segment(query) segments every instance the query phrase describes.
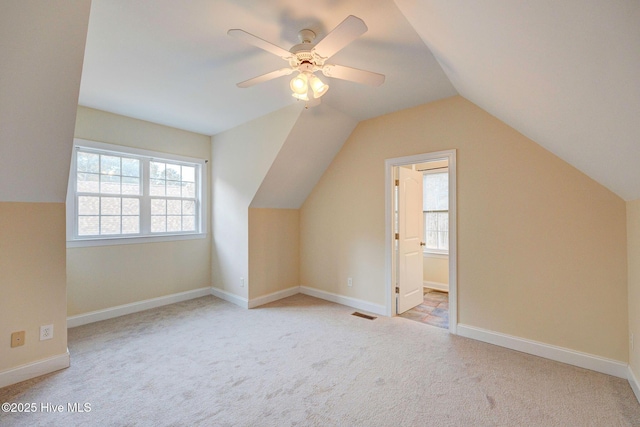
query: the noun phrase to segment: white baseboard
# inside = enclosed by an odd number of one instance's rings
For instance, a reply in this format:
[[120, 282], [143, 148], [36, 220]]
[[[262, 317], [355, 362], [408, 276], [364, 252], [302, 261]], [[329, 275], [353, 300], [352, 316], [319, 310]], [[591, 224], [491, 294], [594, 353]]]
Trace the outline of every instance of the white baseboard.
[[57, 371], [63, 369], [70, 367], [70, 358], [68, 348], [66, 353], [23, 365], [1, 372], [0, 373], [0, 388], [4, 387]]
[[640, 384], [632, 371], [630, 366], [629, 365], [627, 375], [627, 379], [635, 395], [635, 396], [639, 403], [640, 403]]
[[383, 316], [386, 316], [386, 306], [372, 303], [366, 301], [341, 295], [304, 286], [300, 286], [300, 293], [333, 302], [354, 308]]
[[160, 297], [127, 304], [74, 316], [67, 317], [67, 327], [71, 328], [95, 322], [109, 319], [150, 309], [179, 302], [201, 297], [211, 295], [211, 287], [206, 287], [197, 289]]
[[219, 298], [234, 304], [240, 307], [245, 309], [249, 308], [248, 299], [228, 292], [218, 288], [212, 286], [210, 293], [215, 296]]
[[266, 304], [300, 293], [300, 286], [295, 286], [279, 291], [275, 292], [259, 297], [249, 300], [248, 304], [248, 308], [254, 308]]
[[589, 354], [569, 349], [509, 335], [462, 324], [457, 324], [457, 334], [461, 336], [474, 339], [556, 361], [626, 379], [628, 376], [628, 366], [626, 363]]
[[440, 291], [445, 292], [449, 292], [449, 285], [445, 283], [434, 282], [428, 281], [423, 281], [423, 287]]

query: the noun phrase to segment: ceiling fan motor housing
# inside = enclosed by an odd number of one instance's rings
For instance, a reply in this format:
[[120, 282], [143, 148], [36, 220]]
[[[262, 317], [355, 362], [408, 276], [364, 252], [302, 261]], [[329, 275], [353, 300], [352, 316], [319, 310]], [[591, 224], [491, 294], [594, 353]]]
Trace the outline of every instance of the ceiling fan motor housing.
[[293, 55], [289, 60], [291, 67], [296, 68], [302, 72], [306, 71], [311, 72], [316, 71], [322, 68], [325, 59], [312, 50], [316, 46], [311, 42], [316, 38], [316, 34], [312, 30], [306, 29], [302, 29], [298, 35], [301, 43], [295, 45], [289, 50]]

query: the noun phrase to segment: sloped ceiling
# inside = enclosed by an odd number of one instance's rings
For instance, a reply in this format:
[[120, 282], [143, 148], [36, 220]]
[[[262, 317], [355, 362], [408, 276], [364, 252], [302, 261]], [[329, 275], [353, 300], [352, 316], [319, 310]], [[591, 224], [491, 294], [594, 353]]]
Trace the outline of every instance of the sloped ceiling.
[[178, 3], [172, 0], [93, 0], [79, 104], [209, 135], [213, 135], [292, 104], [286, 76], [248, 89], [238, 89], [234, 83], [283, 67], [283, 60], [225, 35], [229, 28], [242, 28], [286, 49], [297, 42], [297, 31], [311, 27], [321, 38], [351, 13], [365, 20], [370, 30], [332, 58], [335, 63], [384, 73], [388, 80], [377, 89], [333, 79], [329, 80], [330, 90], [321, 101], [359, 121], [459, 93], [600, 182], [626, 200], [640, 199], [640, 10], [638, 0], [484, 0], [471, 2], [459, 0], [311, 0], [302, 2], [291, 0], [192, 0]]
[[636, 0], [536, 0], [450, 1], [428, 0], [395, 0], [398, 6], [434, 54], [458, 92], [463, 96], [551, 151], [627, 200], [640, 199], [640, 2]]
[[0, 129], [0, 202], [65, 202], [78, 93], [90, 5], [89, 0], [75, 2], [42, 3], [38, 2], [0, 2], [0, 9]]
[[356, 120], [324, 104], [313, 108], [303, 110], [300, 117], [293, 127], [251, 203], [250, 207], [261, 208], [281, 208], [296, 209], [300, 208], [357, 124]]

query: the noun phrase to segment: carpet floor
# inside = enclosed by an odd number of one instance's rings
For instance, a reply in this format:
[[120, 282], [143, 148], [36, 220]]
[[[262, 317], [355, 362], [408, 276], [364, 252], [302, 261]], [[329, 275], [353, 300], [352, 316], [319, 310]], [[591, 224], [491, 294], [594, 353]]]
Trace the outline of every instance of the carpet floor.
[[[13, 402], [64, 405], [63, 412], [0, 413], [0, 425], [7, 426], [639, 426], [640, 408], [627, 381], [449, 334], [446, 330], [398, 317], [369, 320], [350, 315], [355, 310], [300, 294], [248, 311], [213, 297], [205, 297], [68, 330], [71, 368], [1, 389], [0, 402]], [[89, 404], [90, 412], [69, 412], [67, 403]]]

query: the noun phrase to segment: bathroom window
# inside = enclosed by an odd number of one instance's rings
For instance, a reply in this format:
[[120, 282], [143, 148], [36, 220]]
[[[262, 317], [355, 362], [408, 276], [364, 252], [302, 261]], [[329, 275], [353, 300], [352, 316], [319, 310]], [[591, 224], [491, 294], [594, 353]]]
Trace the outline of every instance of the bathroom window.
[[447, 254], [449, 247], [449, 202], [448, 179], [448, 169], [439, 169], [432, 171], [425, 171], [423, 177], [423, 206], [425, 241], [426, 245], [424, 251], [429, 252]]

